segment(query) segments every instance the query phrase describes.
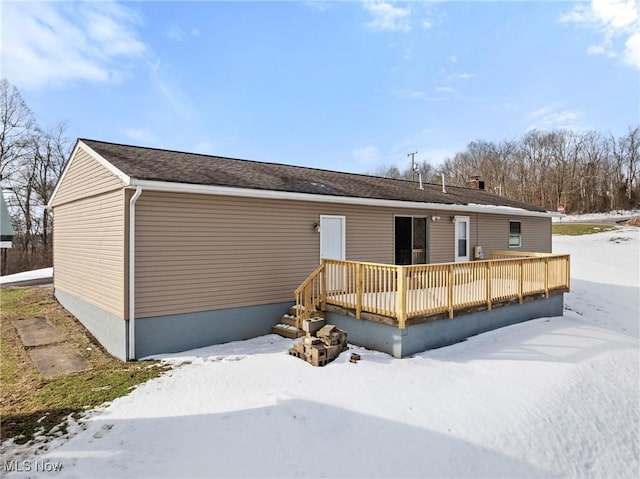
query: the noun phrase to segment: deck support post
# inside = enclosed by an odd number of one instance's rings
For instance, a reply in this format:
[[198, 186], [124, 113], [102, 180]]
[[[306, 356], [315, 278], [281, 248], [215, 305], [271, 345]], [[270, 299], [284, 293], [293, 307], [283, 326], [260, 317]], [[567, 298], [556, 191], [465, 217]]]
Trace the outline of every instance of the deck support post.
[[545, 273], [544, 288], [545, 298], [549, 298], [549, 258], [545, 256], [544, 266], [545, 264]]
[[447, 303], [449, 315], [450, 320], [454, 317], [453, 298], [454, 264], [452, 263], [449, 265], [448, 276]]
[[407, 294], [406, 283], [406, 278], [407, 268], [398, 265], [397, 269], [398, 285], [397, 310], [397, 314], [399, 329], [405, 329], [406, 325], [407, 314], [406, 307]]
[[488, 311], [491, 311], [492, 307], [492, 262], [487, 260], [486, 265], [486, 283], [487, 303], [487, 307]]
[[321, 311], [326, 311], [327, 295], [326, 284], [327, 286], [326, 275], [326, 266], [325, 261], [323, 258], [321, 261], [322, 268], [320, 277], [321, 285], [320, 298], [321, 304], [320, 302]]
[[304, 308], [303, 319], [309, 319], [311, 316], [311, 312], [310, 310], [312, 305], [311, 296], [311, 289], [312, 288], [308, 287], [304, 289]]
[[524, 260], [518, 261], [519, 265], [519, 280], [518, 295], [519, 303], [522, 304], [523, 302], [523, 291], [524, 269]]
[[362, 310], [363, 294], [363, 264], [359, 263], [356, 266], [356, 308], [355, 315], [356, 319], [360, 319], [361, 314]]

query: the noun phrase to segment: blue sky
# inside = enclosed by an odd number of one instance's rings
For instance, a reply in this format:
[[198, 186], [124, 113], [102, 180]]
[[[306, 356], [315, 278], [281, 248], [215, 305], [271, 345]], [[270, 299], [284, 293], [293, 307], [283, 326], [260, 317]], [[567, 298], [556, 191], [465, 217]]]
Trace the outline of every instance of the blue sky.
[[67, 120], [69, 136], [356, 172], [370, 172], [382, 165], [408, 165], [407, 153], [417, 151], [417, 159], [437, 164], [476, 139], [499, 141], [519, 137], [531, 128], [595, 129], [619, 135], [640, 122], [640, 37], [638, 1], [596, 0], [592, 2], [282, 2], [2, 2], [2, 76], [18, 87], [43, 127]]

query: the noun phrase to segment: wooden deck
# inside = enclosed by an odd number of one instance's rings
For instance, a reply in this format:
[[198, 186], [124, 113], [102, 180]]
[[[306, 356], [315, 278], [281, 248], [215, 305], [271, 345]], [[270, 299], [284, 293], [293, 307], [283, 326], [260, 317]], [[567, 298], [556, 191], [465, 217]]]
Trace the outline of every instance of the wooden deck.
[[459, 263], [449, 263], [403, 266], [333, 260], [324, 260], [295, 292], [299, 323], [315, 309], [330, 309], [359, 318], [392, 324], [402, 329], [408, 324], [473, 312], [558, 294], [569, 290], [569, 256], [538, 253], [515, 253], [507, 251], [492, 251], [488, 260]]

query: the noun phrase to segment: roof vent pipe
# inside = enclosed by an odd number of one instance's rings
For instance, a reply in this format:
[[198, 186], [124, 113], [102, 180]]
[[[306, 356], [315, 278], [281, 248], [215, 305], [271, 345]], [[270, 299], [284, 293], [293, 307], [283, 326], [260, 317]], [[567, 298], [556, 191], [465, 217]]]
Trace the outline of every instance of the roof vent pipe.
[[444, 172], [442, 175], [441, 173], [442, 185], [442, 192], [445, 193], [446, 193], [445, 182], [445, 177]]
[[421, 172], [418, 172], [419, 180], [419, 188], [420, 190], [424, 190], [423, 184], [422, 181], [422, 177]]

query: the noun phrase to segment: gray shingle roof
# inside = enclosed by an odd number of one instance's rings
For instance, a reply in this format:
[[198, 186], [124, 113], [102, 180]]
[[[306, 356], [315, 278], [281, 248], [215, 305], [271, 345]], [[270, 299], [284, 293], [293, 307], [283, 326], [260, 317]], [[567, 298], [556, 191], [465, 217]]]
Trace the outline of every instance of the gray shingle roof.
[[168, 182], [232, 187], [323, 195], [448, 204], [473, 204], [511, 207], [540, 212], [546, 210], [484, 191], [460, 187], [447, 186], [444, 194], [441, 185], [425, 183], [423, 191], [419, 189], [417, 182], [280, 164], [262, 162], [118, 144], [86, 139], [80, 140], [125, 174], [136, 179]]

